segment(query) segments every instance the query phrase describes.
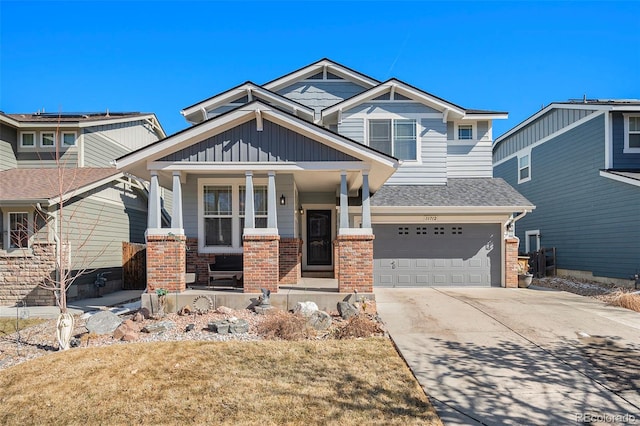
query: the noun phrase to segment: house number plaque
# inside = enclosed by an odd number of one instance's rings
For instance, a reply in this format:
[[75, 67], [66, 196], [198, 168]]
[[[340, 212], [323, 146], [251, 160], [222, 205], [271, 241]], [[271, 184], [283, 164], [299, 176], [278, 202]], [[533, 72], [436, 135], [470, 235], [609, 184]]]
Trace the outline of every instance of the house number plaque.
[[434, 222], [438, 220], [438, 217], [436, 216], [425, 216], [425, 218], [424, 218], [426, 222]]

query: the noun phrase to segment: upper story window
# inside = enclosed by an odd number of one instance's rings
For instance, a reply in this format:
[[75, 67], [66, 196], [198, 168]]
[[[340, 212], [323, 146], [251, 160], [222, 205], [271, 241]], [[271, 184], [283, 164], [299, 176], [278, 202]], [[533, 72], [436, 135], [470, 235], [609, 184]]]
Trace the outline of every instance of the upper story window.
[[472, 140], [473, 138], [473, 126], [470, 124], [466, 124], [462, 125], [458, 125], [458, 139], [461, 140]]
[[640, 153], [640, 115], [625, 115], [625, 120], [624, 124], [625, 126], [624, 139], [625, 137], [624, 152], [627, 153]]
[[20, 146], [23, 147], [30, 148], [35, 147], [35, 144], [36, 136], [35, 132], [21, 132], [20, 137]]
[[376, 119], [374, 120], [369, 120], [369, 145], [370, 147], [403, 160], [417, 160], [417, 153], [416, 120], [412, 119]]
[[523, 183], [529, 181], [531, 178], [531, 155], [529, 150], [526, 154], [518, 155], [518, 183]]
[[56, 141], [55, 132], [41, 132], [40, 137], [40, 143], [41, 147], [54, 147], [56, 143]]
[[77, 136], [75, 132], [62, 132], [62, 146], [65, 147], [69, 147], [76, 146], [76, 144]]

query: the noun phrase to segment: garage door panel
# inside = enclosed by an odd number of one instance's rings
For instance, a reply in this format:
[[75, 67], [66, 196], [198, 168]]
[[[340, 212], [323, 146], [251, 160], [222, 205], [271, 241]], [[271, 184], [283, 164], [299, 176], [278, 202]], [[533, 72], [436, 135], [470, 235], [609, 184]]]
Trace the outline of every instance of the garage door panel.
[[497, 224], [441, 224], [430, 226], [419, 224], [385, 225], [374, 225], [374, 285], [399, 286], [499, 286], [501, 275], [501, 226]]

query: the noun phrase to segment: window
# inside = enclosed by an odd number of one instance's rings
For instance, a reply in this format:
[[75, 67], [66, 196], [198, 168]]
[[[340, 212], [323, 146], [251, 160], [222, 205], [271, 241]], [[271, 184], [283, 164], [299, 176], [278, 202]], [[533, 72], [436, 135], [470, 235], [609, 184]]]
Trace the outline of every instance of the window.
[[9, 212], [9, 238], [8, 245], [10, 249], [21, 248], [28, 248], [29, 232], [29, 215], [25, 212]]
[[467, 124], [463, 125], [458, 125], [458, 139], [461, 140], [472, 140], [473, 138], [473, 126], [470, 124]]
[[624, 133], [625, 143], [624, 152], [639, 153], [640, 151], [640, 116], [635, 116], [625, 115], [625, 135]]
[[[202, 236], [204, 243], [200, 246], [206, 250], [219, 248], [232, 249], [240, 249], [242, 245], [241, 239], [245, 224], [245, 202], [246, 190], [244, 185], [234, 184], [230, 185], [204, 185], [202, 191]], [[256, 228], [265, 228], [267, 224], [267, 187], [254, 185], [254, 207]]]
[[62, 132], [62, 146], [67, 147], [76, 146], [76, 139], [77, 137], [75, 132]]
[[42, 132], [41, 134], [40, 143], [42, 147], [54, 147], [55, 145], [55, 133], [53, 132]]
[[416, 120], [410, 119], [385, 119], [383, 120], [378, 119], [374, 120], [369, 120], [369, 147], [403, 160], [417, 160], [417, 152]]
[[35, 147], [35, 132], [22, 132], [20, 135], [20, 146], [23, 147]]
[[528, 181], [531, 179], [530, 162], [530, 152], [527, 152], [526, 154], [518, 156], [518, 183], [523, 183]]

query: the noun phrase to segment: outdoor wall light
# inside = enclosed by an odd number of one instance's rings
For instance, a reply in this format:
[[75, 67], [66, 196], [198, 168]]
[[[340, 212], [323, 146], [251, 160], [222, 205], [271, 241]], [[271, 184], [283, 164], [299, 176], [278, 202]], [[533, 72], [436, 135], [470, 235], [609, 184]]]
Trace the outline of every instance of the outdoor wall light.
[[286, 198], [284, 194], [282, 194], [280, 198], [280, 205], [286, 205]]
[[298, 210], [298, 211], [300, 215], [304, 215], [304, 210], [302, 206], [300, 206]]

